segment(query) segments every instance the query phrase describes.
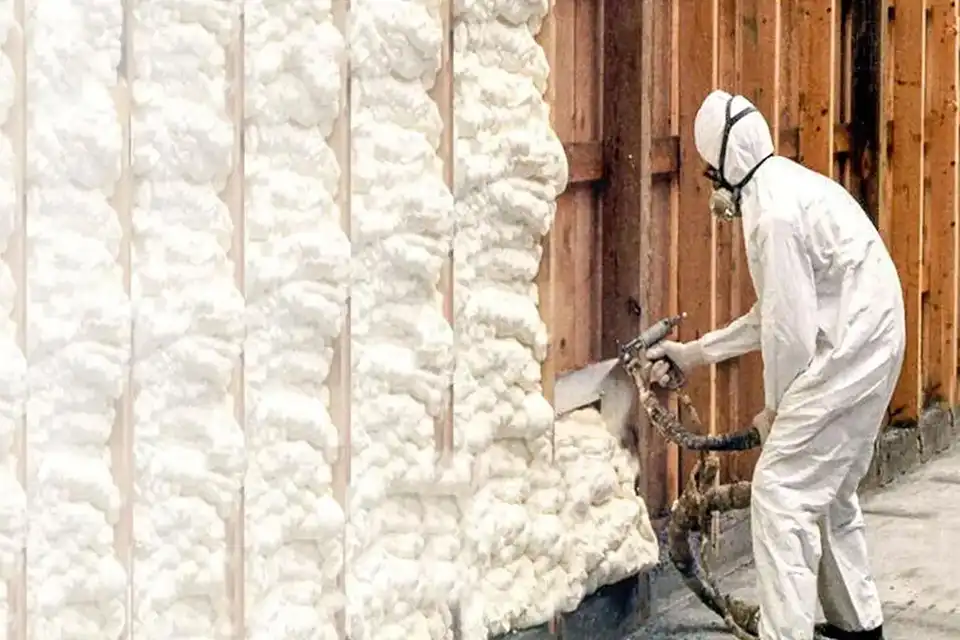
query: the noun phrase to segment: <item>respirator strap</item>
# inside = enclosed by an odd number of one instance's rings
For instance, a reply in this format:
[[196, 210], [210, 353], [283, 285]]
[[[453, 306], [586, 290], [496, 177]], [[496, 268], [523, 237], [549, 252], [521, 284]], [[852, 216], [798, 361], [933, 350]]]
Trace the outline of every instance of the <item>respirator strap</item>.
[[718, 175], [719, 181], [724, 187], [729, 185], [724, 174], [726, 152], [731, 129], [735, 124], [748, 115], [757, 111], [753, 106], [748, 107], [741, 111], [735, 116], [731, 117], [732, 103], [735, 97], [731, 97], [727, 102], [725, 110], [725, 123], [721, 141], [721, 146], [718, 164]]
[[759, 161], [744, 177], [744, 178], [735, 185], [733, 185], [733, 190], [738, 192], [748, 183], [763, 164], [775, 155], [774, 153], [770, 153]]

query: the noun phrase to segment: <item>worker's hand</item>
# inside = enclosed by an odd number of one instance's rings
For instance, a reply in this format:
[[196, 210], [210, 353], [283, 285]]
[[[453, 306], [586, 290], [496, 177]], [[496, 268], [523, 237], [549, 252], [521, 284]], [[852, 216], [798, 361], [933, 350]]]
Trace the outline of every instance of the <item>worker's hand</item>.
[[706, 363], [706, 358], [701, 345], [696, 341], [685, 343], [670, 341], [664, 341], [647, 350], [645, 354], [646, 359], [652, 363], [648, 379], [664, 387], [670, 382], [669, 371], [669, 363], [663, 358], [669, 358], [683, 374], [687, 374], [692, 370]]
[[753, 420], [752, 426], [759, 432], [761, 444], [765, 443], [770, 432], [772, 426], [776, 418], [776, 412], [770, 409], [765, 408], [762, 412], [757, 415]]

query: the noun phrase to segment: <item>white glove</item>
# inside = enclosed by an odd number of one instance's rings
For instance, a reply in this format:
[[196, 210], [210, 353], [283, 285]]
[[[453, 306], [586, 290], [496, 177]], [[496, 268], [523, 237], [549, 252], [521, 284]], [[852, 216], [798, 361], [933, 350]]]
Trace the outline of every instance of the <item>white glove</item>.
[[770, 432], [777, 415], [775, 411], [766, 408], [753, 419], [752, 426], [759, 432], [761, 444], [765, 443]]
[[664, 341], [647, 350], [645, 354], [646, 359], [653, 363], [650, 371], [649, 380], [658, 382], [662, 387], [669, 383], [669, 365], [663, 358], [669, 358], [683, 374], [687, 374], [694, 369], [708, 363], [702, 345], [697, 341], [683, 343], [672, 341]]

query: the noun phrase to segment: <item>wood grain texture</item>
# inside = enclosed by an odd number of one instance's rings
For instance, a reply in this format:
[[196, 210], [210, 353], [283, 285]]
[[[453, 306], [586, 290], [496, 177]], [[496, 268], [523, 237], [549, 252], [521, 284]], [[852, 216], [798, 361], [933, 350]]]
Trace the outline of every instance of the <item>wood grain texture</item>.
[[[334, 347], [334, 355], [328, 382], [330, 390], [331, 418], [338, 431], [339, 457], [334, 469], [333, 485], [334, 495], [344, 512], [346, 521], [350, 519], [349, 502], [352, 450], [351, 429], [352, 419], [351, 306], [349, 290], [341, 332]], [[351, 88], [351, 70], [348, 57], [344, 56], [340, 64], [341, 84], [340, 95], [341, 113], [336, 123], [330, 143], [336, 155], [340, 171], [340, 179], [336, 201], [339, 209], [341, 227], [350, 240], [352, 234], [351, 187], [352, 165], [350, 104]], [[334, 0], [332, 8], [335, 23], [339, 31], [345, 34], [350, 10], [350, 0]], [[336, 616], [335, 623], [340, 640], [347, 640], [346, 612], [340, 609]], [[340, 594], [346, 594], [346, 571], [345, 563], [336, 580]], [[345, 526], [342, 539], [344, 551], [347, 541]]]
[[[715, 86], [716, 80], [712, 55], [706, 52], [714, 52], [716, 0], [679, 0], [679, 33], [683, 44], [679, 50], [679, 99], [680, 145], [678, 250], [680, 258], [677, 269], [679, 309], [688, 315], [680, 328], [679, 337], [684, 343], [699, 338], [712, 328], [711, 279], [713, 245], [712, 218], [708, 207], [709, 183], [702, 175], [705, 165], [695, 147], [693, 129], [695, 116], [703, 100]], [[707, 366], [688, 374], [688, 391], [696, 406], [700, 408], [702, 421], [705, 427], [713, 422], [711, 372]], [[696, 462], [696, 456], [682, 453], [680, 475], [686, 479]]]
[[923, 386], [953, 406], [957, 400], [958, 226], [960, 222], [958, 152], [960, 148], [960, 113], [958, 109], [958, 79], [960, 75], [960, 37], [958, 33], [958, 3], [954, 0], [928, 0], [930, 10], [929, 39], [926, 50], [927, 56], [925, 80], [929, 102], [926, 106], [926, 151], [925, 167], [929, 186], [925, 200], [926, 232], [929, 250], [923, 258], [929, 265], [929, 303], [925, 313], [929, 310], [929, 347], [925, 353]]
[[[741, 39], [743, 51], [755, 54], [742, 56], [741, 91], [767, 119], [779, 153], [787, 154], [796, 152], [796, 139], [788, 139], [786, 145], [779, 126], [781, 115], [781, 44], [792, 36], [781, 32], [781, 16], [778, 4], [759, 0], [743, 0], [741, 4]], [[738, 358], [735, 378], [730, 396], [736, 408], [731, 418], [731, 426], [726, 432], [745, 426], [763, 409], [762, 361], [758, 351]], [[738, 279], [737, 316], [746, 313], [756, 301], [756, 292], [748, 269], [742, 227], [737, 223], [736, 268]], [[752, 450], [723, 457], [733, 459], [722, 468], [724, 482], [749, 479], [760, 452]], [[791, 131], [787, 137], [799, 134]]]
[[892, 402], [893, 409], [902, 411], [901, 418], [912, 419], [918, 418], [921, 402], [921, 307], [922, 231], [924, 203], [924, 65], [926, 33], [924, 1], [898, 3], [892, 33], [894, 65], [893, 112], [895, 118], [892, 137], [893, 151], [890, 166], [892, 181], [889, 246], [899, 272], [904, 292], [907, 336], [904, 363], [899, 383]]
[[[739, 315], [739, 285], [737, 252], [741, 243], [738, 232], [739, 224], [713, 219], [714, 258], [712, 270], [712, 328], [723, 327]], [[741, 93], [743, 64], [741, 45], [743, 30], [740, 0], [717, 0], [715, 28], [715, 54], [714, 58], [717, 86], [734, 95]], [[735, 428], [738, 418], [739, 387], [737, 383], [738, 359], [715, 365], [713, 373], [713, 387], [711, 396], [712, 420], [709, 424], [710, 434], [726, 433]], [[734, 461], [734, 456], [724, 456], [720, 461], [720, 477], [727, 477], [729, 465]]]
[[797, 0], [797, 33], [799, 56], [798, 82], [800, 87], [799, 94], [800, 162], [809, 168], [830, 177], [836, 177], [833, 133], [836, 120], [836, 0]]

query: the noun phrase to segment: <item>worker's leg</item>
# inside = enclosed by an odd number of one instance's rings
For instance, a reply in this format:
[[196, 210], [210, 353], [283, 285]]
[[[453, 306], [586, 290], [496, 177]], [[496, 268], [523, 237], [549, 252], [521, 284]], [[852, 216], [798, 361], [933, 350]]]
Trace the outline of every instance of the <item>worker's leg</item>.
[[[857, 488], [868, 469], [873, 455], [873, 438], [869, 442], [865, 440], [856, 445], [851, 442], [849, 446], [859, 446], [859, 455], [843, 482], [821, 525], [821, 534], [823, 553], [819, 569], [818, 582], [820, 600], [827, 622], [840, 631], [863, 631], [877, 629], [882, 625], [883, 618], [879, 593], [871, 572], [864, 529], [864, 520], [857, 494]], [[888, 392], [868, 398], [853, 410], [856, 419], [866, 424], [877, 424], [877, 434], [894, 387], [891, 382]], [[891, 379], [895, 381], [897, 377], [891, 373]]]
[[818, 578], [818, 588], [820, 600], [827, 623], [842, 631], [860, 631], [876, 629], [882, 625], [883, 618], [879, 593], [871, 573], [864, 530], [864, 521], [855, 490], [850, 493], [844, 491], [831, 506], [821, 526], [821, 537], [823, 549]]
[[759, 633], [760, 640], [809, 640], [813, 638], [817, 597], [817, 570], [821, 556], [821, 543], [818, 522], [827, 511], [853, 461], [852, 457], [842, 453], [836, 457], [835, 437], [829, 436], [838, 426], [823, 423], [817, 416], [797, 412], [778, 415], [754, 472], [752, 488], [751, 523], [761, 615]]

